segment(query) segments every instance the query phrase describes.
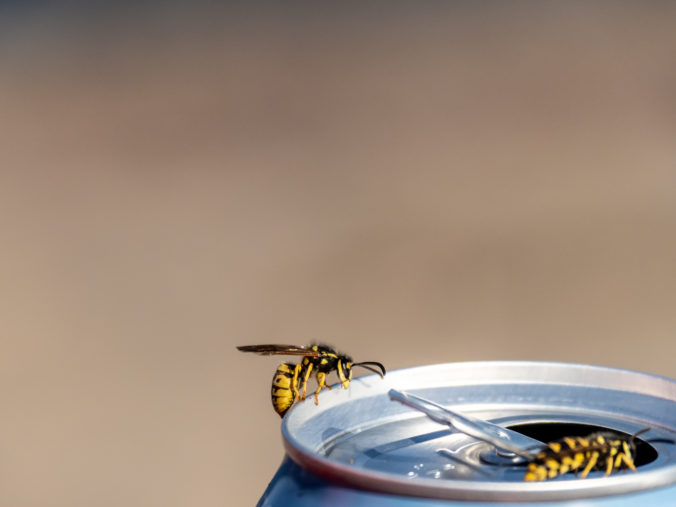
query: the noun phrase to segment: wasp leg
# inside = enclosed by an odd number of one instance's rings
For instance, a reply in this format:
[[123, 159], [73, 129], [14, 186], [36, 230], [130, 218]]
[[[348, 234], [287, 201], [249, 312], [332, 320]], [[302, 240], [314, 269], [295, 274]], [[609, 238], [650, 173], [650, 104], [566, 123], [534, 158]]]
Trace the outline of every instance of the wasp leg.
[[307, 383], [309, 379], [313, 366], [311, 362], [307, 367], [307, 369], [302, 382], [303, 382], [303, 386], [301, 398], [301, 401], [304, 401], [306, 397]]
[[564, 456], [563, 462], [570, 465], [570, 468], [574, 470], [577, 477], [580, 468], [584, 462], [585, 455], [579, 452], [574, 455], [574, 460], [569, 457], [566, 459]]
[[[614, 469], [619, 470], [620, 466], [624, 460], [625, 460], [626, 456], [624, 453], [620, 452], [621, 453], [618, 453], [614, 461]], [[635, 472], [635, 467], [634, 470]]]
[[624, 454], [621, 454], [622, 458], [622, 460], [626, 466], [635, 472], [637, 471], [632, 459], [628, 455]]
[[616, 457], [614, 461], [613, 468], [615, 469], [619, 469], [620, 465], [621, 465], [623, 453], [619, 453]]
[[631, 453], [626, 442], [623, 442], [623, 448], [624, 452], [622, 455], [622, 460], [628, 468], [629, 468], [635, 472], [636, 472], [636, 470]]
[[599, 452], [593, 452], [588, 463], [584, 469], [581, 474], [581, 478], [583, 478], [584, 479], [593, 468], [596, 464], [599, 456]]
[[317, 372], [317, 379], [319, 386], [316, 391], [315, 394], [315, 404], [318, 405], [318, 395], [320, 392], [322, 388], [331, 389], [331, 387], [325, 383], [326, 379], [326, 373], [319, 372], [318, 374]]
[[292, 382], [292, 390], [295, 402], [300, 399], [300, 395], [298, 387], [299, 377], [300, 373], [302, 369], [302, 365], [298, 363], [295, 367]]
[[608, 456], [606, 459], [606, 470], [604, 476], [606, 476], [610, 475], [613, 469], [613, 458], [612, 456]]

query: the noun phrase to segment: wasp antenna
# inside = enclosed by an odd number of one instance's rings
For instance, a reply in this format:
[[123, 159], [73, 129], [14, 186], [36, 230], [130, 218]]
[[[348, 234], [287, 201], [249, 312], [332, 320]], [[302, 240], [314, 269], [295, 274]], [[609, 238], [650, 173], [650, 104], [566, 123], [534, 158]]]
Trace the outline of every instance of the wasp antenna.
[[[646, 439], [645, 442], [652, 443], [659, 443], [676, 444], [676, 442], [674, 439], [657, 437], [655, 438]], [[631, 436], [630, 441], [631, 443], [639, 435], [644, 433], [650, 430], [650, 427], [646, 427], [636, 432]]]
[[[382, 378], [384, 378], [383, 374], [378, 370], [369, 366], [366, 366], [361, 364], [358, 366], [362, 366], [363, 368], [373, 372], [380, 376]], [[357, 365], [352, 365], [355, 366]]]
[[[377, 374], [383, 378], [386, 374], [386, 370], [384, 366], [378, 362], [371, 361], [367, 362], [362, 362], [353, 364], [353, 366], [360, 366], [373, 372]], [[373, 365], [378, 367], [381, 371], [375, 369], [367, 365]]]
[[649, 426], [638, 431], [631, 435], [630, 441], [633, 441], [638, 436], [651, 430], [651, 429]]

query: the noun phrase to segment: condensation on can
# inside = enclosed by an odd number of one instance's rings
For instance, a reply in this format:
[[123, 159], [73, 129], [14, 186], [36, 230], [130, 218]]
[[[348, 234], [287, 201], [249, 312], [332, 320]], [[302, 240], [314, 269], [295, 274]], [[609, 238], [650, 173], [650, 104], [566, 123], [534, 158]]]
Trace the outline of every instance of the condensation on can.
[[[510, 502], [560, 506], [586, 499], [585, 504], [617, 507], [633, 505], [676, 505], [676, 381], [643, 373], [588, 365], [533, 362], [473, 362], [436, 365], [392, 371], [382, 380], [374, 375], [354, 380], [348, 390], [336, 389], [323, 393], [318, 406], [313, 403], [297, 403], [282, 421], [282, 433], [287, 456], [258, 504], [264, 506], [289, 505], [393, 505], [402, 507], [448, 505], [495, 505]], [[523, 482], [523, 468], [489, 469], [479, 458], [486, 445], [431, 421], [423, 415], [389, 399], [387, 394], [390, 388], [408, 391], [458, 411], [540, 438], [599, 430], [610, 430], [630, 435], [646, 427], [651, 429], [640, 437], [652, 443], [643, 445], [636, 472], [621, 471], [604, 478], [601, 472], [593, 472], [584, 480], [572, 474], [544, 482]], [[445, 448], [463, 456], [462, 461], [451, 461], [437, 450]]]

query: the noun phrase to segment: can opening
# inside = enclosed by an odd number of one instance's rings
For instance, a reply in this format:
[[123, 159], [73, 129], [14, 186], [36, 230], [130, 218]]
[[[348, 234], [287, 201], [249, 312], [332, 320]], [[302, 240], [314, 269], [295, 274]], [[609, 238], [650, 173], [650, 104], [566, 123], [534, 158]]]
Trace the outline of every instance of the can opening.
[[[631, 435], [621, 431], [601, 426], [576, 423], [550, 422], [538, 422], [509, 426], [510, 429], [527, 436], [545, 442], [555, 441], [567, 436], [575, 437], [580, 436], [585, 436], [597, 432], [610, 431], [627, 437], [631, 437]], [[639, 437], [635, 437], [636, 450], [636, 454], [633, 460], [636, 467], [640, 467], [648, 464], [656, 460], [658, 456], [657, 450], [651, 445]]]

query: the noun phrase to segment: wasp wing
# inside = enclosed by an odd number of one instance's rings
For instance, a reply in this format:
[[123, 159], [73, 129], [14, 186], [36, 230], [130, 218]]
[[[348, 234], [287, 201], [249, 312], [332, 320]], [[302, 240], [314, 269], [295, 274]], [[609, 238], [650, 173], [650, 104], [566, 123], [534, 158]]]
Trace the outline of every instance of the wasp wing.
[[313, 350], [309, 347], [292, 345], [274, 344], [265, 344], [261, 345], [237, 346], [237, 349], [244, 352], [252, 352], [261, 355], [295, 355], [317, 357], [321, 355], [320, 352]]

